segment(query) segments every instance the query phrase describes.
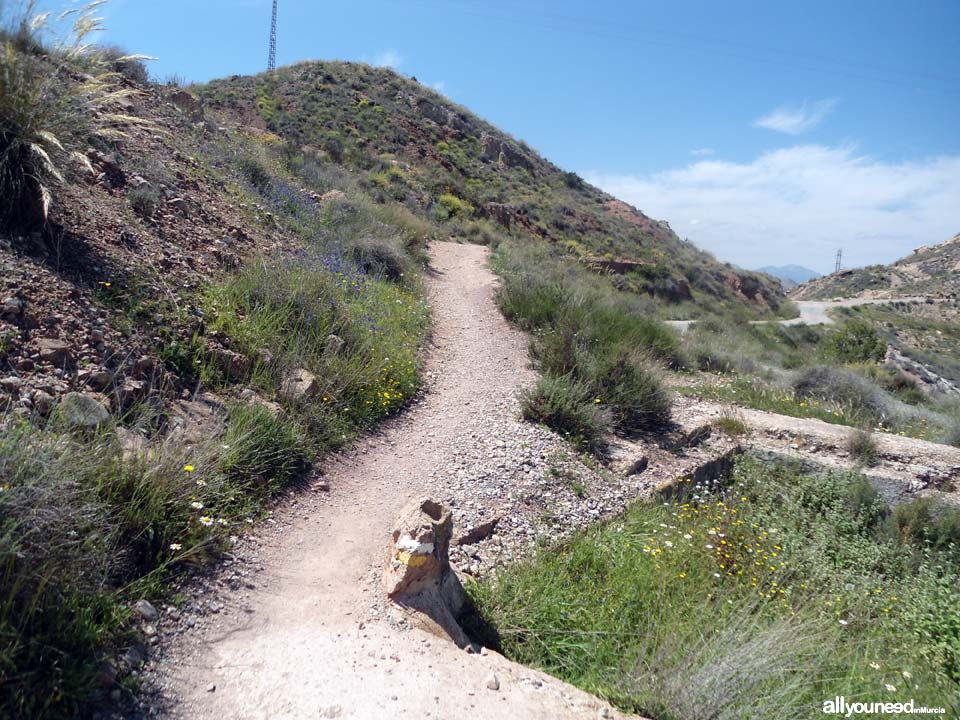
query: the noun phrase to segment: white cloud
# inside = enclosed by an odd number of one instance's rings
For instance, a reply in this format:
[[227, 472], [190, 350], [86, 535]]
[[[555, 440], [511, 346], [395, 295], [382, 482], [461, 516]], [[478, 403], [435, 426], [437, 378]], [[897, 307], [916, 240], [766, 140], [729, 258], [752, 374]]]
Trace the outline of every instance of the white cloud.
[[430, 86], [435, 90], [440, 93], [444, 93], [446, 86], [446, 82], [442, 80], [434, 83]]
[[803, 145], [767, 153], [746, 164], [706, 159], [683, 168], [644, 176], [586, 174], [588, 180], [652, 216], [668, 220], [678, 234], [715, 253], [719, 257], [749, 268], [794, 262], [822, 271], [830, 269], [837, 249], [843, 247], [846, 266], [892, 261], [919, 245], [942, 242], [960, 231], [960, 156], [942, 156], [914, 162], [887, 163], [857, 153], [856, 148]]
[[837, 104], [838, 100], [834, 98], [821, 100], [810, 104], [805, 103], [798, 107], [782, 106], [756, 120], [753, 126], [793, 135], [798, 135], [812, 129], [821, 123]]
[[711, 148], [699, 148], [690, 150], [689, 154], [696, 157], [705, 157], [712, 156], [715, 151]]
[[403, 63], [404, 59], [400, 53], [392, 49], [387, 49], [376, 54], [371, 61], [371, 64], [377, 67], [385, 67], [397, 70]]

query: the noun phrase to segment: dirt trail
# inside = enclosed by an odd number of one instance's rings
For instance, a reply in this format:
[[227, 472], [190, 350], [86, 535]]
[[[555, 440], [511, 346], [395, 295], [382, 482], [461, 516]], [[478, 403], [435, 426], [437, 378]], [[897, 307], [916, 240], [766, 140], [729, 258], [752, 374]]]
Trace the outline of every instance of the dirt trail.
[[[491, 417], [504, 413], [516, 414], [516, 391], [533, 376], [527, 368], [526, 338], [508, 325], [493, 304], [495, 277], [486, 267], [486, 248], [437, 242], [432, 248], [433, 265], [427, 280], [434, 317], [434, 344], [426, 364], [432, 386], [422, 401], [359, 448], [326, 464], [330, 493], [310, 493], [277, 512], [280, 523], [257, 534], [251, 553], [263, 568], [246, 587], [202, 617], [206, 624], [172, 642], [157, 670], [170, 717], [233, 719], [449, 717], [573, 718], [620, 717], [597, 699], [555, 679], [510, 662], [495, 653], [468, 654], [451, 643], [406, 626], [397, 611], [378, 610], [377, 572], [383, 561], [388, 534], [399, 511], [409, 500], [435, 490], [455, 449], [455, 436], [474, 425], [480, 431]], [[490, 674], [498, 675], [500, 690], [487, 689]]]

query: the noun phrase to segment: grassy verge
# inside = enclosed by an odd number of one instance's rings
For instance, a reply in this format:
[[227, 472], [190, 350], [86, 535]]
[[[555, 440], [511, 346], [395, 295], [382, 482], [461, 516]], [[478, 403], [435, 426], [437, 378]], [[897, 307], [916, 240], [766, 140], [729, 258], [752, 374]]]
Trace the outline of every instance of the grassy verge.
[[815, 418], [828, 423], [873, 430], [926, 440], [943, 441], [947, 430], [944, 419], [933, 413], [914, 412], [902, 407], [899, 412], [881, 413], [864, 406], [856, 396], [848, 397], [818, 393], [807, 395], [795, 389], [753, 377], [731, 376], [714, 383], [675, 388], [679, 394], [720, 402], [727, 402], [742, 406], [800, 418]]
[[957, 512], [934, 508], [924, 501], [890, 511], [865, 481], [852, 474], [805, 476], [792, 469], [745, 459], [738, 464], [732, 485], [725, 490], [689, 485], [673, 501], [640, 503], [620, 519], [592, 529], [562, 547], [544, 550], [532, 560], [506, 569], [495, 578], [470, 586], [470, 593], [486, 624], [484, 637], [518, 661], [532, 664], [615, 702], [619, 707], [655, 718], [820, 718], [822, 701], [842, 694], [849, 700], [906, 700], [958, 709], [960, 700], [960, 630], [957, 544], [960, 540]]

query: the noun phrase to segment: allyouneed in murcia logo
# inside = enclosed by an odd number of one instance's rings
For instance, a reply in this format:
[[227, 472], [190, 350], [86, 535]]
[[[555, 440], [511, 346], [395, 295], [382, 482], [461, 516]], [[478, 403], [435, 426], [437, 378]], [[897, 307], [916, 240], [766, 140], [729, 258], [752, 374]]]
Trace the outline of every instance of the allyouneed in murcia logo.
[[905, 702], [849, 702], [842, 696], [838, 696], [832, 699], [824, 701], [822, 707], [823, 714], [841, 715], [847, 718], [854, 716], [887, 714], [892, 715], [945, 715], [946, 709], [942, 707], [930, 707], [917, 705], [915, 700], [911, 699]]

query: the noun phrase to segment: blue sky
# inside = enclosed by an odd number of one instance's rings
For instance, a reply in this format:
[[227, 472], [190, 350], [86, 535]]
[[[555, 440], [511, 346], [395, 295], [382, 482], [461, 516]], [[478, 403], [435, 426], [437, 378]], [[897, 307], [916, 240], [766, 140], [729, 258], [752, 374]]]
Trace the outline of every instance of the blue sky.
[[[500, 0], [378, 0], [371, 2], [280, 1], [278, 63], [335, 58], [389, 65], [438, 89], [532, 146], [560, 165], [576, 171], [723, 258], [747, 267], [794, 262], [825, 272], [842, 245], [848, 265], [891, 261], [919, 245], [943, 241], [960, 231], [960, 3], [955, 0], [752, 2], [738, 0], [651, 2]], [[151, 69], [161, 79], [174, 73], [193, 81], [262, 71], [266, 61], [270, 0], [114, 0], [107, 8], [108, 40], [157, 58]]]

